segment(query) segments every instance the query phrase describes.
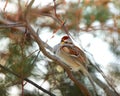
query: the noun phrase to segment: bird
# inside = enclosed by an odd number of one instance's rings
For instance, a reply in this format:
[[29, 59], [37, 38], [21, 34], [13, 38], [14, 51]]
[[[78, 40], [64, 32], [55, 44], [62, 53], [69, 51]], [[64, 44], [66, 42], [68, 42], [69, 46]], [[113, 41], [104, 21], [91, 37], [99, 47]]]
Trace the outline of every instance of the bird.
[[[93, 80], [87, 69], [87, 67], [89, 64], [89, 62], [87, 58], [85, 52], [84, 54], [83, 50], [78, 47], [73, 43], [72, 39], [68, 36], [63, 36], [61, 39], [60, 43], [56, 45], [55, 45], [53, 49], [56, 56], [61, 60], [69, 67], [70, 67], [73, 72], [78, 72], [78, 71], [82, 72], [83, 75], [87, 76], [91, 83], [94, 89], [95, 90], [96, 90], [95, 86], [93, 82]], [[97, 94], [96, 91], [95, 93], [94, 96], [96, 96], [95, 94]]]

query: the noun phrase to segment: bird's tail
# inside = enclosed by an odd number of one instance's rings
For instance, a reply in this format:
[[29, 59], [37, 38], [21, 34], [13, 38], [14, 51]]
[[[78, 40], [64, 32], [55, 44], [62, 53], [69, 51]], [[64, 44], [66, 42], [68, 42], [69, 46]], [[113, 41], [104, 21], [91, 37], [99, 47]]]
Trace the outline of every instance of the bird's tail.
[[97, 96], [97, 91], [93, 80], [91, 76], [87, 70], [84, 66], [81, 66], [81, 70], [79, 71], [82, 71], [85, 76], [87, 76], [90, 82], [93, 87], [94, 93], [93, 91], [94, 96]]

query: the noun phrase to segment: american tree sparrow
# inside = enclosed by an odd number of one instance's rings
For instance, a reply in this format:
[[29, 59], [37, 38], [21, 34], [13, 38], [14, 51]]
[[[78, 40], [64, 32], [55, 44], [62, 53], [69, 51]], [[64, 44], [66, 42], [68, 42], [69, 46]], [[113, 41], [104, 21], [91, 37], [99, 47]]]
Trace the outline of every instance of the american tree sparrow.
[[92, 79], [90, 74], [89, 73], [87, 69], [87, 67], [89, 63], [87, 58], [85, 54], [81, 49], [74, 45], [74, 44], [70, 38], [69, 36], [63, 36], [60, 43], [55, 46], [54, 48], [54, 52], [56, 55], [58, 57], [68, 66], [73, 70], [71, 71], [78, 72], [76, 71], [81, 71], [84, 75], [88, 77], [91, 83], [95, 90], [96, 90]]

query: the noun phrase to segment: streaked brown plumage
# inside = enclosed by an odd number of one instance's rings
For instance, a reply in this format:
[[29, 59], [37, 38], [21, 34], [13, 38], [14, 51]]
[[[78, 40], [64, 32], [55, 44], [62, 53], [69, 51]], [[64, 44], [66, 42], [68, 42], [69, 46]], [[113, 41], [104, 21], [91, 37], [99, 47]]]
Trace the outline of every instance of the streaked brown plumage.
[[94, 90], [96, 90], [92, 79], [90, 74], [89, 73], [87, 69], [87, 67], [89, 63], [87, 58], [85, 54], [81, 49], [74, 45], [74, 44], [70, 38], [68, 37], [70, 36], [63, 36], [60, 43], [54, 47], [54, 51], [57, 57], [58, 56], [64, 63], [65, 61], [65, 64], [71, 68], [73, 72], [74, 71], [75, 72], [80, 71], [86, 76], [88, 77], [90, 81], [94, 88]]

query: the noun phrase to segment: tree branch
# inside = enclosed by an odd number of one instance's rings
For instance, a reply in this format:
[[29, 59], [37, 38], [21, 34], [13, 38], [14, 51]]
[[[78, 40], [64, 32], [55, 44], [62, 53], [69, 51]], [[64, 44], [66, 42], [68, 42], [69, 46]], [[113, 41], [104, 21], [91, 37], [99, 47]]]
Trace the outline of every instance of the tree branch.
[[[51, 55], [51, 54], [46, 52], [46, 50], [43, 48], [46, 48], [50, 50], [52, 52], [53, 51], [51, 47], [43, 41], [37, 36], [35, 35], [37, 35], [34, 30], [33, 30], [29, 24], [26, 25], [28, 26], [29, 25], [28, 29], [30, 30], [31, 35], [32, 35], [34, 40], [40, 43], [38, 43], [38, 44], [41, 49], [40, 45], [42, 44], [42, 46], [43, 50], [40, 51], [42, 51], [45, 50], [44, 53], [48, 55], [46, 55], [47, 57], [53, 57], [51, 59], [57, 62], [57, 65], [59, 61], [60, 62], [62, 61], [58, 60], [59, 59], [52, 55], [52, 56]], [[89, 94], [85, 96], [90, 96], [90, 94], [86, 88], [85, 86], [75, 79], [75, 78], [72, 74], [67, 67], [65, 67], [66, 69], [67, 70], [69, 71], [66, 71], [67, 72], [69, 77], [70, 77], [73, 82], [76, 82], [76, 85], [79, 86], [79, 87], [83, 93], [84, 94]], [[18, 30], [24, 33], [25, 31], [25, 29], [22, 25], [21, 29], [20, 26], [16, 26], [12, 25], [14, 26], [11, 25], [10, 27], [10, 24], [15, 24], [15, 23], [11, 21], [5, 20], [1, 17], [0, 20], [3, 24], [9, 24], [9, 26], [5, 26], [8, 27], [13, 28]], [[63, 62], [58, 65], [63, 64], [60, 66], [65, 66], [64, 63]]]
[[[21, 24], [19, 25], [19, 24], [18, 25], [15, 25], [15, 22], [10, 21], [6, 20], [1, 17], [0, 17], [0, 21], [4, 24], [5, 24], [5, 25], [3, 25], [4, 26], [4, 28], [8, 28], [9, 27], [9, 28], [13, 28], [19, 30], [19, 31], [24, 33], [25, 32], [25, 28], [24, 27], [25, 27], [25, 24]], [[111, 94], [114, 94], [114, 95], [111, 95], [111, 96], [119, 96], [119, 95], [115, 95], [115, 93], [112, 90], [110, 90], [110, 88], [105, 83], [101, 82], [99, 79], [98, 80], [96, 79], [97, 77], [96, 76], [93, 76], [93, 79], [99, 87], [100, 86], [105, 92], [107, 92], [107, 94], [110, 92]], [[43, 44], [44, 48], [46, 48], [52, 52], [54, 50], [46, 43], [44, 41], [41, 40], [40, 42]], [[48, 15], [45, 15], [45, 16], [48, 16]], [[104, 90], [107, 89], [107, 91]], [[57, 20], [54, 18], [55, 20]], [[72, 73], [70, 73], [71, 75]], [[22, 25], [22, 26], [19, 26]], [[73, 76], [74, 79], [74, 76]], [[39, 42], [39, 40], [38, 41]], [[7, 25], [7, 26], [6, 25]], [[1, 27], [2, 27], [2, 26]], [[34, 36], [33, 37], [34, 37]], [[38, 38], [38, 37], [37, 38]], [[34, 39], [34, 38], [33, 39]], [[35, 41], [36, 41], [36, 40]], [[63, 63], [64, 64], [64, 63]], [[64, 67], [63, 67], [64, 68]], [[99, 70], [98, 70], [99, 71]], [[69, 75], [69, 74], [68, 74]], [[72, 76], [71, 76], [72, 77]], [[110, 92], [111, 91], [111, 92]]]
[[[88, 58], [90, 65], [92, 65], [102, 76], [105, 80], [107, 82], [108, 86], [106, 84], [101, 81], [95, 75], [91, 77], [93, 77], [93, 80], [96, 82], [96, 84], [98, 84], [107, 94], [110, 94], [108, 96], [119, 96], [120, 94], [115, 89], [112, 85], [111, 83], [109, 83], [108, 78], [105, 76], [104, 72], [99, 68], [98, 64], [95, 62], [96, 66]], [[93, 75], [93, 74], [90, 74]], [[108, 87], [108, 86], [110, 86]], [[111, 87], [109, 88], [109, 87]], [[112, 88], [110, 89], [110, 88]], [[114, 95], [113, 95], [114, 94]]]
[[100, 80], [93, 74], [90, 75], [92, 76], [94, 81], [95, 81], [97, 85], [103, 89], [107, 95], [108, 96], [118, 96], [120, 95], [114, 92], [104, 83]]
[[[42, 91], [51, 96], [57, 96], [52, 93], [46, 90], [40, 86], [29, 79], [28, 78], [24, 78], [25, 81], [29, 82], [31, 84]], [[22, 80], [24, 80], [22, 79], [20, 78], [22, 77], [17, 74], [13, 72], [7, 68], [3, 66], [0, 64], [0, 67], [6, 71], [14, 75]]]
[[34, 39], [38, 45], [40, 49], [43, 53], [43, 54], [52, 60], [56, 62], [56, 64], [58, 64], [64, 68], [67, 73], [69, 77], [79, 88], [85, 96], [90, 96], [90, 94], [86, 87], [81, 83], [77, 80], [76, 79], [73, 75], [69, 68], [65, 65], [65, 63], [55, 56], [50, 54], [50, 53], [46, 51], [43, 43], [41, 42], [43, 42], [36, 33], [30, 25], [28, 21], [29, 20], [26, 21], [27, 25], [26, 25], [29, 30], [30, 34], [34, 37]]

